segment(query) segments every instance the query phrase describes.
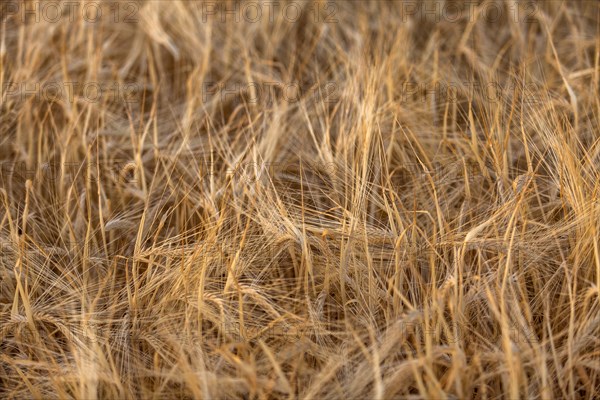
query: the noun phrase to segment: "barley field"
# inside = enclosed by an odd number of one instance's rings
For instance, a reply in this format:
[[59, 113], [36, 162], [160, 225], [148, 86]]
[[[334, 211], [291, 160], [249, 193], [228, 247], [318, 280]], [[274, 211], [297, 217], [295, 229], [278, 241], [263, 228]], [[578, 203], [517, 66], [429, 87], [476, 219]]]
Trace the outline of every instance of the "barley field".
[[0, 397], [13, 399], [522, 399], [596, 399], [600, 392], [600, 2], [584, 0], [269, 1], [131, 0], [2, 0], [0, 8]]

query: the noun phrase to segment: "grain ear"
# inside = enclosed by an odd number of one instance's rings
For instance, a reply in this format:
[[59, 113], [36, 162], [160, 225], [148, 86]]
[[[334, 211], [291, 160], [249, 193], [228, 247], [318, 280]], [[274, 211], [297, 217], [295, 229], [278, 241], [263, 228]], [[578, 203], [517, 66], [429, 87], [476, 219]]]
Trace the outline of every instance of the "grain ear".
[[119, 218], [109, 220], [105, 225], [103, 229], [107, 232], [114, 230], [118, 230], [129, 229], [136, 227], [134, 223], [125, 219]]

